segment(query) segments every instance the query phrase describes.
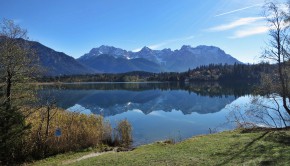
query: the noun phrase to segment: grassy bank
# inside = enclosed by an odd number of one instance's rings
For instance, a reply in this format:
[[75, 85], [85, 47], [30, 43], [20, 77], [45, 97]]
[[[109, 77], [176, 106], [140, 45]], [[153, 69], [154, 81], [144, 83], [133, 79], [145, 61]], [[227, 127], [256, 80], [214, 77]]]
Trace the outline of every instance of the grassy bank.
[[[241, 130], [229, 131], [211, 135], [197, 136], [177, 144], [163, 143], [162, 142], [141, 146], [132, 151], [126, 152], [107, 153], [99, 156], [81, 160], [70, 164], [71, 165], [290, 165], [290, 129], [276, 130], [257, 129], [255, 130]], [[30, 165], [61, 165], [66, 162], [71, 154], [65, 154], [36, 162]], [[73, 154], [77, 157], [70, 157], [70, 160], [75, 160], [81, 155], [77, 154]]]

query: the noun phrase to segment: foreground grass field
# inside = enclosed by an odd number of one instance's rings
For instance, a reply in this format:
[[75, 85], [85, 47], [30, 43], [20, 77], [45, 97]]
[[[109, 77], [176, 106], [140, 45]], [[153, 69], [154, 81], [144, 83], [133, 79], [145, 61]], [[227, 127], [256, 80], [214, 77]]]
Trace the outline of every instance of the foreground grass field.
[[[230, 165], [290, 165], [290, 129], [277, 130], [269, 129], [252, 129], [250, 130], [240, 130], [230, 131], [209, 135], [197, 136], [179, 143], [173, 144], [161, 142], [148, 145], [141, 146], [132, 151], [126, 152], [116, 152], [108, 153], [98, 156], [76, 161], [77, 157], [82, 156], [79, 154], [65, 154], [36, 162], [30, 165], [62, 165], [66, 163], [70, 165], [152, 165]], [[75, 162], [67, 162], [73, 160]]]

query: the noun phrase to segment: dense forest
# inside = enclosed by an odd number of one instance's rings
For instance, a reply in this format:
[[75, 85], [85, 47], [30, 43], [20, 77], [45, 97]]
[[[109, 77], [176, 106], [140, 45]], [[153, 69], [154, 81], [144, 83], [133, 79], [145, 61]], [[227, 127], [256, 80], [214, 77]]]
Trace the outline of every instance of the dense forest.
[[212, 64], [205, 66], [201, 66], [194, 69], [189, 69], [188, 71], [179, 73], [180, 72], [170, 72], [154, 73], [138, 71], [119, 74], [104, 74], [82, 75], [75, 75], [69, 76], [67, 75], [55, 77], [43, 77], [39, 79], [39, 82], [132, 82], [153, 81], [164, 82], [168, 81], [181, 82], [206, 81], [251, 81], [258, 82], [263, 74], [269, 73], [274, 70], [276, 66], [268, 63], [252, 64], [236, 64], [232, 65], [224, 64]]
[[267, 63], [259, 63], [261, 64], [256, 64], [252, 65], [248, 64], [236, 64], [232, 65], [222, 64], [211, 64], [207, 66], [201, 66], [196, 68], [192, 70], [190, 68], [187, 72], [179, 73], [161, 73], [152, 77], [148, 78], [149, 81], [155, 80], [156, 81], [190, 81], [188, 82], [195, 81], [259, 81], [263, 73], [270, 73], [275, 67], [275, 65], [271, 65]]
[[106, 73], [102, 74], [98, 74], [78, 75], [67, 75], [52, 77], [51, 76], [47, 77], [46, 76], [44, 77], [38, 78], [38, 81], [41, 82], [130, 82], [147, 81], [147, 78], [153, 77], [155, 75], [154, 73], [139, 71], [135, 71], [137, 72], [131, 72], [119, 74], [110, 74]]

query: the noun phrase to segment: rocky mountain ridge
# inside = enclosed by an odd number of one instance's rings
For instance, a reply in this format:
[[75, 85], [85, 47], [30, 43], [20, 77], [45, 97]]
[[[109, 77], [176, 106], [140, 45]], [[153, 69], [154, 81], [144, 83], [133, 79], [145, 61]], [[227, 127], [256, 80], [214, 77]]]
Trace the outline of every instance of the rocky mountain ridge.
[[[99, 71], [109, 72], [109, 67], [111, 72], [112, 66], [117, 66], [119, 67], [113, 70], [114, 73], [119, 73], [118, 68], [126, 68], [121, 65], [112, 58], [118, 59], [122, 61], [131, 61], [134, 59], [141, 59], [146, 60], [147, 68], [142, 68], [142, 71], [159, 72], [182, 72], [202, 65], [215, 64], [226, 64], [242, 63], [234, 58], [218, 47], [201, 45], [194, 48], [188, 45], [184, 45], [179, 49], [173, 51], [170, 49], [157, 50], [153, 50], [145, 46], [140, 51], [136, 52], [129, 51], [111, 46], [102, 45], [101, 47], [94, 48], [88, 53], [84, 55], [77, 59], [81, 63]], [[108, 65], [108, 68], [104, 68], [100, 68], [99, 64], [102, 63], [105, 58]], [[153, 66], [155, 70], [149, 68]], [[160, 66], [157, 69], [156, 65]], [[147, 64], [151, 61], [150, 65]], [[138, 70], [138, 67], [134, 69]], [[132, 69], [127, 71], [133, 71]]]

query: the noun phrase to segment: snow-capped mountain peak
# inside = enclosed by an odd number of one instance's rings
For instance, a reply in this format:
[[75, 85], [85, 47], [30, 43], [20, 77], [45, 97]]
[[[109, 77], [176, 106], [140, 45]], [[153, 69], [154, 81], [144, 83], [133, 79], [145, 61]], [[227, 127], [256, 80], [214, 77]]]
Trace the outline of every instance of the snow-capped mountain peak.
[[171, 49], [155, 50], [149, 48], [145, 46], [141, 50], [137, 52], [127, 51], [123, 49], [111, 46], [107, 46], [103, 45], [97, 48], [93, 48], [90, 52], [79, 58], [81, 60], [89, 62], [91, 57], [97, 57], [101, 55], [108, 55], [108, 57], [121, 58], [128, 60], [140, 59], [144, 59], [150, 61], [159, 65], [166, 71], [177, 71], [179, 72], [188, 70], [188, 68], [193, 68], [197, 67], [201, 65], [216, 64], [225, 63], [229, 64], [240, 63], [237, 59], [233, 58], [231, 55], [227, 54], [221, 49], [217, 47], [213, 46], [208, 46], [202, 45], [195, 47], [188, 45], [183, 46], [179, 49], [172, 51]]

